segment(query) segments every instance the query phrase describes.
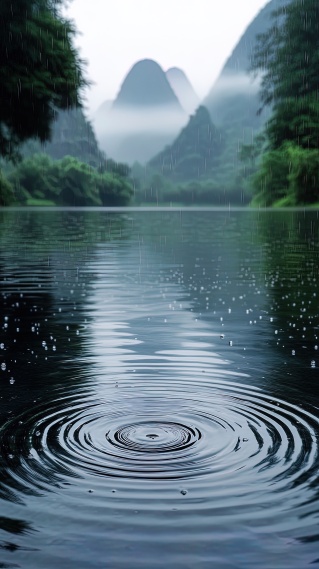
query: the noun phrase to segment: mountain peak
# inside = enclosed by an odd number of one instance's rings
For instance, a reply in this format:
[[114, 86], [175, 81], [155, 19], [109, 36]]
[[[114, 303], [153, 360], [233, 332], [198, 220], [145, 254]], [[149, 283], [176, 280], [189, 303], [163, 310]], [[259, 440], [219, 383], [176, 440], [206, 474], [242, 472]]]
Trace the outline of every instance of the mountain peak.
[[182, 107], [191, 115], [199, 105], [200, 101], [198, 96], [188, 78], [183, 70], [177, 67], [172, 67], [166, 71], [166, 76], [169, 82], [177, 97], [181, 103]]
[[182, 110], [180, 103], [171, 86], [163, 70], [158, 63], [150, 59], [144, 59], [134, 64], [128, 73], [123, 82], [117, 97], [113, 105], [114, 108], [125, 107], [142, 107], [171, 105]]

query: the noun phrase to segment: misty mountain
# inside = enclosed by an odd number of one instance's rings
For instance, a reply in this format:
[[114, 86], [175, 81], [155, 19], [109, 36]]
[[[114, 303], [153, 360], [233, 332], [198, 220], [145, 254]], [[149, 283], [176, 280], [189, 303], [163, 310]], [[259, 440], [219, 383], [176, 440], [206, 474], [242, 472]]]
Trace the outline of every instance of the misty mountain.
[[[262, 128], [270, 114], [270, 109], [265, 109], [260, 116], [256, 114], [260, 106], [259, 95], [259, 80], [252, 77], [249, 73], [251, 59], [256, 43], [256, 35], [266, 31], [272, 22], [271, 15], [272, 11], [290, 0], [271, 0], [259, 13], [247, 28], [225, 64], [220, 75], [202, 104], [207, 108], [212, 122], [221, 134], [223, 145], [217, 161], [211, 162], [211, 169], [206, 168], [206, 176], [225, 186], [234, 186], [238, 181], [242, 165], [238, 158], [238, 152], [242, 144], [251, 144], [258, 133]], [[184, 144], [185, 149], [195, 145], [197, 133], [193, 130], [193, 117], [191, 117], [183, 132], [184, 139], [190, 139]], [[171, 146], [167, 147], [162, 155], [162, 162], [166, 164], [176, 141]], [[189, 170], [186, 166], [186, 156], [179, 155], [179, 162], [185, 163], [184, 176], [184, 181], [188, 181]], [[158, 164], [157, 156], [150, 164]], [[171, 177], [173, 173], [165, 175]], [[182, 175], [181, 169], [178, 177]]]
[[131, 69], [125, 78], [116, 99], [111, 106], [103, 104], [96, 113], [94, 119], [94, 125], [100, 145], [105, 152], [115, 160], [131, 163], [137, 161], [144, 163], [157, 153], [166, 145], [172, 142], [180, 130], [187, 123], [187, 115], [172, 88], [162, 68], [154, 61], [146, 59], [136, 63]]
[[173, 90], [176, 95], [182, 106], [188, 114], [192, 114], [196, 110], [200, 103], [200, 100], [184, 71], [176, 67], [172, 67], [166, 71], [166, 76]]
[[95, 167], [99, 166], [105, 162], [105, 156], [99, 146], [92, 126], [85, 116], [84, 111], [80, 108], [75, 108], [68, 111], [59, 111], [56, 120], [52, 123], [51, 140], [43, 144], [33, 139], [22, 146], [22, 153], [25, 157], [37, 153], [45, 153], [54, 159], [60, 159], [66, 156], [72, 156], [83, 162]]
[[180, 111], [182, 110], [180, 103], [173, 90], [164, 72], [158, 63], [152, 60], [145, 59], [135, 63], [123, 81], [116, 99], [113, 104], [113, 109], [117, 109], [123, 107], [153, 107], [166, 105], [175, 106]]
[[181, 132], [169, 149], [165, 149], [149, 162], [150, 166], [175, 182], [179, 182], [186, 179], [190, 180], [206, 176], [217, 165], [219, 157], [223, 149], [223, 142], [219, 131], [212, 123], [209, 112], [204, 106], [200, 106], [195, 113], [191, 117], [187, 126]]
[[289, 0], [271, 0], [257, 15], [247, 28], [243, 35], [226, 62], [218, 78], [203, 102], [210, 112], [213, 121], [224, 126], [233, 121], [235, 113], [238, 117], [239, 121], [243, 128], [257, 128], [265, 122], [265, 116], [257, 117], [256, 114], [260, 106], [259, 95], [259, 80], [254, 78], [249, 72], [252, 58], [256, 44], [258, 35], [265, 32], [269, 28], [272, 23], [271, 15], [274, 10], [289, 2]]

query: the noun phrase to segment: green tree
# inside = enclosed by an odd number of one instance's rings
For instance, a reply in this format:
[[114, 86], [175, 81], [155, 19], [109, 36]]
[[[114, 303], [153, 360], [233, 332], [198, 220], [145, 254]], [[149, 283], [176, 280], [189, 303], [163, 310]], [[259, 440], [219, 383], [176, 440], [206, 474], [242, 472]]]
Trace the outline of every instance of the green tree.
[[37, 138], [43, 142], [49, 139], [51, 125], [58, 109], [66, 109], [79, 105], [81, 88], [86, 84], [82, 74], [83, 64], [72, 44], [75, 30], [71, 22], [62, 17], [60, 11], [62, 0], [16, 0], [12, 2], [2, 0], [0, 4], [0, 156], [12, 157], [21, 143], [31, 138]]
[[317, 0], [293, 0], [272, 13], [274, 22], [267, 32], [259, 35], [256, 47], [252, 60], [252, 71], [262, 72], [261, 90], [260, 95], [263, 106], [273, 104], [275, 111], [278, 104], [295, 99], [303, 100], [319, 91], [319, 5]]
[[101, 173], [96, 169], [87, 164], [82, 162], [71, 156], [67, 156], [60, 160], [55, 161], [46, 155], [37, 154], [20, 162], [8, 177], [8, 181], [0, 179], [0, 192], [2, 184], [8, 198], [13, 194], [15, 202], [24, 205], [41, 205], [45, 203], [54, 205], [73, 206], [122, 206], [128, 204], [133, 194], [133, 188], [126, 178], [110, 172]]
[[13, 190], [12, 186], [0, 170], [0, 206], [6, 206], [10, 204], [13, 200]]
[[[318, 0], [293, 0], [273, 13], [274, 23], [267, 32], [259, 36], [252, 64], [252, 70], [256, 73], [261, 72], [261, 95], [262, 109], [267, 105], [272, 105], [272, 115], [266, 126], [265, 132], [267, 141], [266, 151], [262, 156], [260, 170], [254, 179], [254, 185], [258, 195], [263, 197], [267, 206], [280, 198], [285, 203], [311, 203], [318, 200], [318, 192], [313, 181], [318, 179], [319, 139], [319, 9]], [[298, 189], [296, 183], [302, 184]]]

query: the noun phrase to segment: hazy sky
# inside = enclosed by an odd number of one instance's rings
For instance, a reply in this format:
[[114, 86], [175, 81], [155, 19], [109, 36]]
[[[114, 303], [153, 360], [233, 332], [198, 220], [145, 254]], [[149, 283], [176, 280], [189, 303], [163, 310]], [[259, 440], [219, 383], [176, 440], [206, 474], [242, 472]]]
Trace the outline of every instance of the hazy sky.
[[80, 34], [75, 42], [80, 49], [81, 57], [88, 61], [87, 74], [94, 83], [86, 94], [89, 110], [93, 113], [104, 100], [115, 98], [125, 76], [134, 63], [141, 59], [148, 58], [156, 60], [165, 71], [170, 67], [177, 66], [184, 70], [200, 97], [204, 97], [214, 82], [227, 58], [248, 25], [263, 6], [267, 4], [269, 0], [72, 0], [67, 10], [67, 16], [73, 19]]

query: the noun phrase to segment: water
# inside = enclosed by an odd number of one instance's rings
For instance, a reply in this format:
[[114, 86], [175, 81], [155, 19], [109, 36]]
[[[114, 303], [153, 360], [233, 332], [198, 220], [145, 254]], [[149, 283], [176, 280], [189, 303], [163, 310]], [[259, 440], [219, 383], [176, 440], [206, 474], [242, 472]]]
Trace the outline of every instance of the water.
[[318, 212], [202, 210], [168, 211], [2, 210], [0, 230], [0, 504], [0, 567], [90, 569], [203, 569], [215, 567], [222, 569], [299, 569], [319, 565], [319, 238]]

